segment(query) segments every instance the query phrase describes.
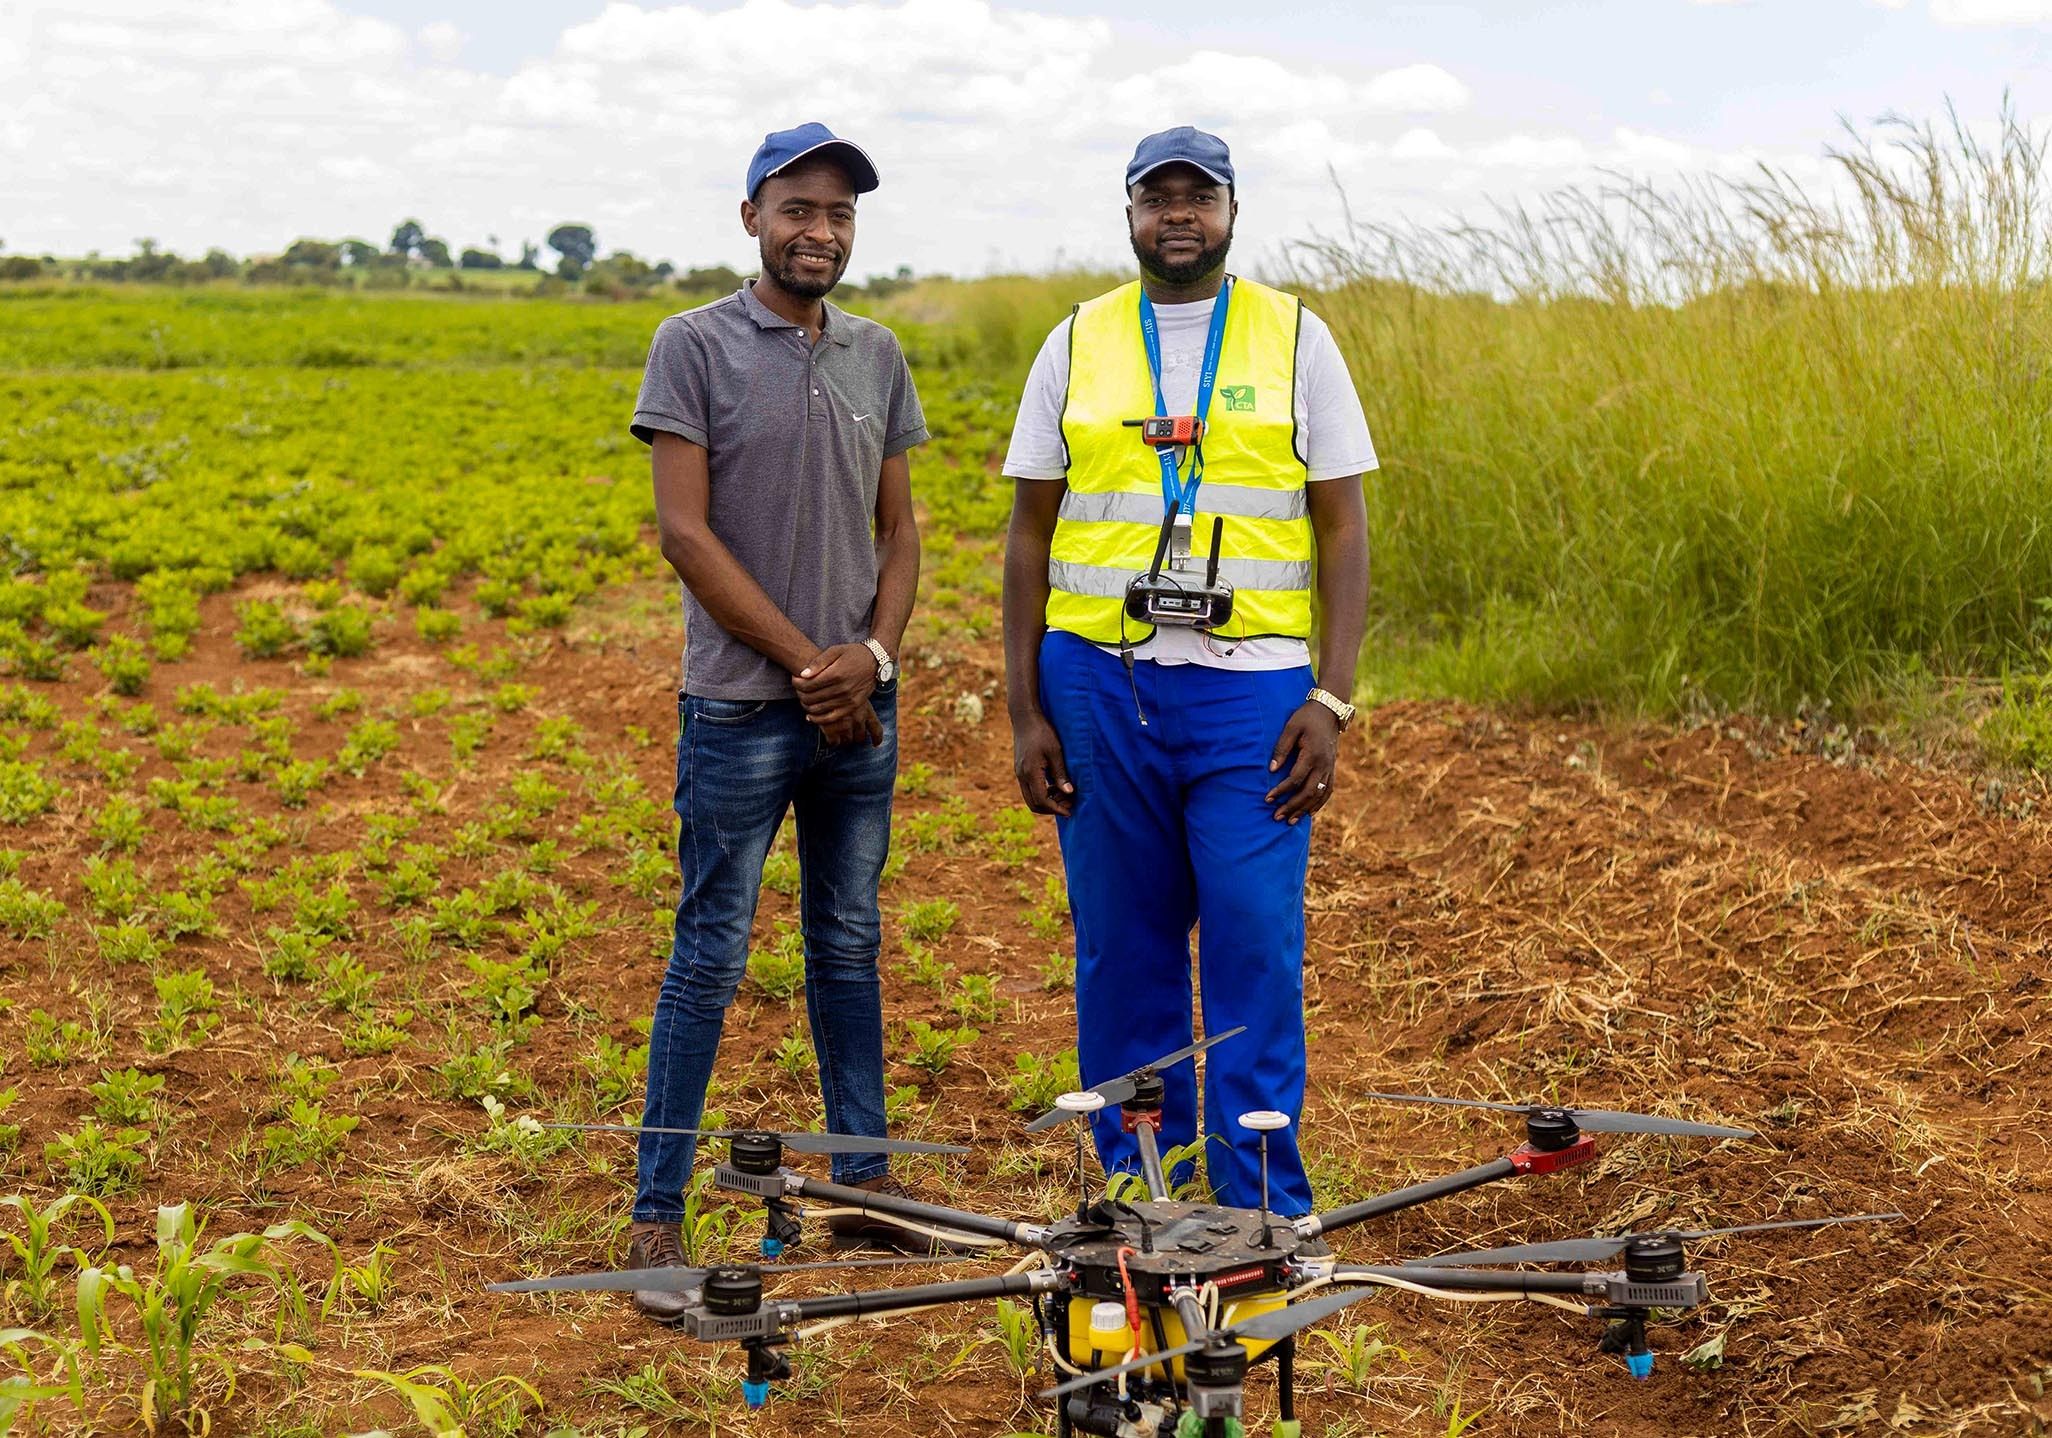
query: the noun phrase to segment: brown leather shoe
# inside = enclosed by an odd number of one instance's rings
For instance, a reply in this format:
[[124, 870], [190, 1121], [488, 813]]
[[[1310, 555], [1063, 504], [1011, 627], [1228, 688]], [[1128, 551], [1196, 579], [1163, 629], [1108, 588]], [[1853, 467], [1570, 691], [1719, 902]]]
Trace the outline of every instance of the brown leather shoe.
[[[637, 1221], [631, 1226], [626, 1265], [629, 1270], [688, 1266], [681, 1241], [681, 1224]], [[633, 1302], [640, 1311], [661, 1323], [675, 1324], [689, 1307], [684, 1293], [657, 1289], [643, 1289], [632, 1292]]]
[[[826, 1222], [836, 1247], [864, 1246], [912, 1256], [941, 1255], [973, 1256], [984, 1251], [987, 1245], [935, 1237], [882, 1218], [864, 1214], [841, 1214], [830, 1217]], [[849, 1186], [897, 1198], [915, 1198], [894, 1175], [888, 1175]]]

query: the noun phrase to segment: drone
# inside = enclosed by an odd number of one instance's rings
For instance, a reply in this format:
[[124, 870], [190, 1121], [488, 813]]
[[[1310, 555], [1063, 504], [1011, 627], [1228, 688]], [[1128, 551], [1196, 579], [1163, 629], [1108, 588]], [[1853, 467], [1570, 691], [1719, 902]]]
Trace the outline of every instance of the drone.
[[[1245, 1381], [1251, 1366], [1274, 1360], [1279, 1409], [1275, 1438], [1297, 1438], [1294, 1334], [1381, 1290], [1452, 1301], [1536, 1301], [1605, 1323], [1601, 1350], [1618, 1355], [1633, 1378], [1650, 1378], [1655, 1362], [1646, 1327], [1653, 1310], [1688, 1310], [1708, 1301], [1707, 1279], [1689, 1268], [1685, 1244], [1730, 1234], [1897, 1220], [1899, 1212], [1774, 1221], [1714, 1229], [1660, 1230], [1449, 1253], [1392, 1264], [1355, 1264], [1332, 1258], [1322, 1236], [1510, 1178], [1554, 1176], [1592, 1161], [1598, 1134], [1647, 1134], [1717, 1140], [1754, 1138], [1747, 1129], [1618, 1111], [1375, 1092], [1368, 1099], [1495, 1110], [1522, 1117], [1525, 1140], [1500, 1158], [1319, 1213], [1283, 1218], [1268, 1209], [1267, 1136], [1291, 1123], [1287, 1114], [1258, 1110], [1237, 1117], [1260, 1140], [1262, 1197], [1256, 1210], [1173, 1198], [1158, 1139], [1166, 1090], [1159, 1073], [1242, 1031], [1223, 1031], [1090, 1089], [1066, 1094], [1027, 1131], [1075, 1125], [1079, 1195], [1076, 1210], [1050, 1222], [995, 1216], [832, 1183], [787, 1168], [783, 1153], [969, 1153], [959, 1146], [847, 1135], [743, 1129], [661, 1130], [726, 1140], [729, 1156], [713, 1170], [713, 1187], [761, 1200], [767, 1217], [760, 1252], [772, 1261], [800, 1239], [801, 1217], [860, 1211], [929, 1238], [976, 1246], [990, 1257], [1009, 1247], [1028, 1254], [1005, 1274], [797, 1298], [765, 1296], [765, 1282], [790, 1272], [975, 1261], [950, 1255], [617, 1271], [489, 1284], [497, 1292], [668, 1290], [692, 1300], [673, 1326], [700, 1342], [739, 1344], [746, 1356], [745, 1403], [758, 1408], [792, 1371], [784, 1350], [795, 1340], [852, 1319], [1004, 1298], [1030, 1302], [1045, 1350], [1063, 1379], [1039, 1395], [1057, 1401], [1058, 1438], [1242, 1438]], [[1085, 1165], [1083, 1119], [1111, 1107], [1137, 1143], [1144, 1199], [1129, 1185], [1093, 1198]], [[559, 1124], [573, 1130], [640, 1133], [635, 1125]], [[1512, 1266], [1597, 1263], [1606, 1267], [1562, 1272]]]

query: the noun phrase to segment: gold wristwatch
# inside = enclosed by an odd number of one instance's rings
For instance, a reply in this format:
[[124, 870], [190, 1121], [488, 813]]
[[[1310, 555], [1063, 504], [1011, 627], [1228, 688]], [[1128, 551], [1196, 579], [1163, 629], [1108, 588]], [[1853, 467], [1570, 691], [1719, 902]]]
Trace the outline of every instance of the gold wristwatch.
[[1313, 687], [1306, 696], [1307, 702], [1315, 702], [1328, 710], [1335, 716], [1342, 731], [1346, 729], [1356, 714], [1356, 707], [1323, 688]]

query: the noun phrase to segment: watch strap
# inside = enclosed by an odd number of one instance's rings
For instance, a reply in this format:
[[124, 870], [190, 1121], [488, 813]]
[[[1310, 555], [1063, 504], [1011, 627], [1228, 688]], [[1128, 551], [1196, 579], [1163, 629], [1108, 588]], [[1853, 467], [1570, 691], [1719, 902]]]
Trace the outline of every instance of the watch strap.
[[896, 666], [894, 660], [886, 647], [878, 639], [870, 638], [863, 642], [877, 660], [879, 681], [886, 682], [894, 674]]
[[1313, 687], [1306, 696], [1307, 702], [1314, 702], [1325, 708], [1335, 716], [1342, 730], [1348, 726], [1356, 714], [1356, 707], [1323, 688]]

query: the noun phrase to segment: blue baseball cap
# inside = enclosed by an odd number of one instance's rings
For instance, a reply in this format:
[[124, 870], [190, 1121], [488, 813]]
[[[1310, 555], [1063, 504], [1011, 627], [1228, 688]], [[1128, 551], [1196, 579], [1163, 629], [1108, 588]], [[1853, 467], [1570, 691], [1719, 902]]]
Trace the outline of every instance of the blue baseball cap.
[[1217, 183], [1231, 186], [1235, 183], [1233, 166], [1227, 144], [1219, 137], [1188, 126], [1180, 126], [1150, 135], [1140, 141], [1126, 170], [1125, 183], [1128, 189], [1148, 174], [1166, 165], [1180, 162], [1194, 165]]
[[860, 195], [878, 188], [879, 179], [875, 164], [861, 147], [836, 136], [820, 122], [808, 122], [793, 128], [767, 134], [751, 160], [747, 174], [747, 195], [752, 198], [764, 180], [808, 156], [825, 151], [845, 167], [854, 189]]

